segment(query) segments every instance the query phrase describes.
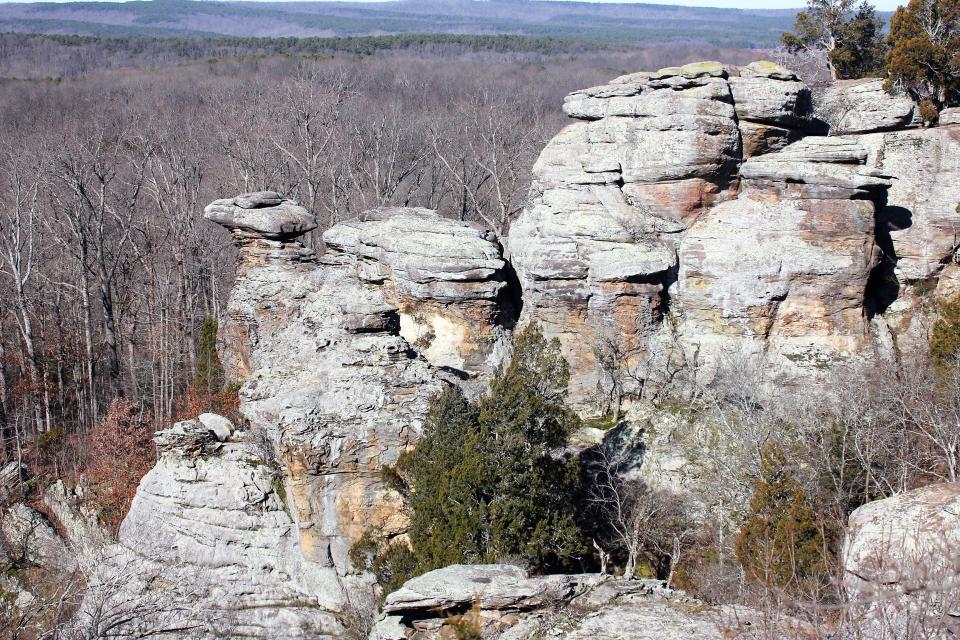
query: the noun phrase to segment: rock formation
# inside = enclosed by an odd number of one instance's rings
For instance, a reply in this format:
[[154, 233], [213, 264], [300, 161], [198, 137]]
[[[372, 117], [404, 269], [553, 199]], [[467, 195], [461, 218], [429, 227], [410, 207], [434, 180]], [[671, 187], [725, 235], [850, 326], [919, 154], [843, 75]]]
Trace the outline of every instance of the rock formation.
[[828, 87], [819, 98], [817, 110], [818, 114], [829, 126], [831, 135], [844, 135], [884, 131], [904, 128], [913, 124], [918, 114], [914, 102], [905, 95], [892, 95], [884, 89], [884, 80], [879, 78], [865, 78], [863, 79], [838, 81]]
[[473, 224], [461, 224], [442, 218], [434, 211], [423, 209], [384, 208], [366, 212], [361, 220], [340, 223], [325, 232], [323, 238], [332, 255], [341, 255], [348, 262], [354, 262], [360, 281], [384, 286], [384, 299], [398, 313], [400, 335], [411, 344], [434, 366], [462, 376], [476, 376], [492, 370], [500, 361], [509, 345], [508, 329], [515, 315], [505, 291], [505, 262], [495, 235]]
[[433, 571], [408, 581], [402, 588], [386, 597], [382, 616], [370, 636], [370, 640], [405, 640], [413, 637], [427, 640], [449, 637], [448, 616], [465, 614], [466, 621], [479, 627], [485, 638], [504, 640], [526, 640], [530, 638], [559, 638], [582, 640], [601, 638], [612, 640], [666, 640], [696, 638], [711, 640], [733, 637], [746, 639], [763, 637], [752, 632], [758, 617], [757, 613], [746, 609], [728, 610], [712, 608], [681, 593], [664, 588], [658, 581], [625, 581], [595, 574], [530, 577], [524, 569], [509, 565], [454, 565]]
[[[230, 230], [238, 249], [237, 276], [219, 334], [219, 351], [230, 376], [240, 384], [240, 422], [207, 413], [156, 434], [160, 462], [144, 479], [99, 583], [106, 599], [133, 592], [160, 611], [150, 624], [189, 620], [202, 636], [343, 637], [351, 626], [348, 614], [371, 579], [350, 566], [348, 549], [370, 528], [389, 538], [404, 535], [408, 521], [399, 496], [381, 482], [381, 471], [417, 442], [431, 397], [447, 383], [476, 393], [507, 353], [514, 323], [538, 322], [548, 337], [557, 337], [571, 366], [571, 402], [585, 414], [607, 413], [623, 394], [643, 395], [679, 366], [705, 377], [726, 353], [748, 352], [764, 359], [781, 383], [815, 380], [832, 363], [871, 355], [881, 329], [898, 341], [919, 340], [916, 302], [907, 289], [926, 282], [943, 297], [960, 290], [960, 270], [950, 264], [958, 245], [960, 128], [913, 129], [913, 112], [869, 83], [838, 87], [855, 104], [836, 125], [846, 136], [817, 136], [810, 91], [791, 71], [763, 61], [737, 69], [710, 62], [628, 75], [566, 97], [563, 110], [575, 120], [549, 143], [535, 165], [530, 203], [512, 226], [506, 253], [493, 233], [425, 209], [376, 209], [326, 230], [321, 256], [296, 239], [317, 226], [309, 211], [271, 191], [214, 201], [205, 216]], [[435, 637], [448, 613], [463, 613], [480, 593], [480, 615], [495, 637], [520, 638], [557, 628], [569, 638], [596, 637], [601, 629], [629, 628], [630, 637], [724, 637], [717, 613], [681, 607], [682, 597], [642, 585], [633, 592], [591, 576], [531, 577], [516, 567], [447, 568], [419, 578], [388, 598], [374, 638]], [[131, 566], [130, 586], [114, 589], [119, 570]], [[166, 616], [168, 601], [189, 603]]]
[[854, 615], [862, 618], [867, 638], [909, 637], [919, 629], [926, 629], [929, 638], [954, 637], [960, 628], [960, 560], [956, 552], [960, 539], [960, 483], [933, 485], [863, 505], [851, 514], [843, 555], [845, 573], [844, 584], [852, 603]]
[[736, 69], [710, 62], [619, 77], [607, 85], [572, 93], [563, 104], [567, 114], [577, 119], [550, 142], [535, 166], [531, 203], [511, 228], [510, 254], [523, 288], [523, 322], [540, 322], [547, 335], [560, 337], [572, 367], [571, 396], [582, 407], [597, 406], [597, 398], [654, 380], [664, 367], [663, 356], [673, 348], [685, 352], [688, 366], [710, 368], [722, 353], [744, 351], [763, 354], [782, 380], [813, 376], [826, 364], [862, 354], [871, 342], [865, 311], [865, 293], [879, 254], [874, 245], [876, 207], [884, 202], [890, 183], [883, 168], [868, 165], [868, 148], [854, 140], [806, 135], [814, 127], [810, 90], [791, 72], [767, 61]]

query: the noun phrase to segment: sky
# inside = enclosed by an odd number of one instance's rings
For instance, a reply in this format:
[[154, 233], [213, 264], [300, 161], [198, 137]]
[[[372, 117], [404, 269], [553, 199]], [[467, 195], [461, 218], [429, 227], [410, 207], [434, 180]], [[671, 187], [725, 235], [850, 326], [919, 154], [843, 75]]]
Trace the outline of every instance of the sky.
[[[804, 0], [675, 0], [640, 0], [642, 2], [668, 4], [676, 4], [688, 6], [720, 7], [729, 8], [773, 9], [800, 8], [805, 4]], [[873, 3], [876, 8], [883, 11], [891, 11], [901, 4], [905, 4], [907, 0], [874, 0]], [[52, 1], [50, 0], [0, 0], [0, 4], [9, 2]], [[637, 2], [638, 0], [598, 0], [605, 2]], [[51, 0], [57, 2], [69, 2], [73, 0]], [[123, 1], [121, 0], [108, 0], [112, 1]]]

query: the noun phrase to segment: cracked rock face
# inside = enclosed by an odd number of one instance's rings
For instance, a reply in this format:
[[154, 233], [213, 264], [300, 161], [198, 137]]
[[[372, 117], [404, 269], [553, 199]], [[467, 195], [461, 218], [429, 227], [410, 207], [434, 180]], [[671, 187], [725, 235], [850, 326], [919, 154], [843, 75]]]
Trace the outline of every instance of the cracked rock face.
[[742, 349], [764, 353], [770, 344], [789, 358], [777, 360], [786, 370], [816, 368], [822, 360], [861, 350], [868, 334], [860, 317], [866, 283], [875, 262], [873, 207], [891, 182], [864, 165], [869, 151], [851, 140], [802, 136], [811, 116], [810, 91], [792, 72], [770, 62], [757, 62], [735, 71], [713, 62], [622, 76], [605, 85], [570, 94], [563, 105], [567, 114], [579, 119], [552, 139], [535, 166], [532, 200], [511, 229], [510, 254], [524, 290], [522, 322], [539, 322], [548, 336], [559, 336], [572, 369], [571, 397], [586, 407], [616, 385], [628, 385], [617, 377], [648, 379], [667, 333], [695, 358], [711, 351]]
[[[291, 505], [266, 447], [247, 433], [223, 443], [199, 421], [185, 421], [157, 434], [159, 462], [142, 480], [130, 510], [119, 531], [119, 543], [105, 551], [85, 602], [86, 610], [127, 611], [137, 632], [153, 631], [166, 638], [184, 637], [175, 630], [189, 628], [199, 637], [310, 638], [339, 638], [343, 631], [342, 620], [348, 590], [357, 585], [342, 581], [334, 569], [309, 561], [301, 551], [297, 524], [290, 514]], [[135, 602], [136, 610], [124, 609]]]
[[332, 251], [318, 260], [298, 243], [241, 238], [237, 276], [228, 306], [227, 338], [236, 345], [225, 351], [228, 360], [234, 348], [243, 352], [239, 372], [246, 378], [241, 390], [241, 411], [253, 429], [267, 433], [282, 464], [290, 509], [299, 533], [301, 552], [310, 560], [324, 566], [335, 566], [343, 573], [350, 570], [346, 556], [350, 546], [370, 526], [389, 534], [401, 532], [406, 525], [399, 497], [382, 486], [378, 474], [382, 466], [391, 463], [418, 438], [430, 397], [441, 388], [435, 369], [399, 335], [398, 307], [389, 301], [385, 286], [360, 278], [355, 255]]
[[893, 96], [884, 89], [884, 81], [880, 78], [865, 78], [865, 79], [837, 81], [825, 90], [818, 103], [817, 114], [830, 125], [831, 134], [839, 135], [865, 133], [890, 130], [907, 127], [914, 122], [916, 108], [912, 100], [905, 96]]

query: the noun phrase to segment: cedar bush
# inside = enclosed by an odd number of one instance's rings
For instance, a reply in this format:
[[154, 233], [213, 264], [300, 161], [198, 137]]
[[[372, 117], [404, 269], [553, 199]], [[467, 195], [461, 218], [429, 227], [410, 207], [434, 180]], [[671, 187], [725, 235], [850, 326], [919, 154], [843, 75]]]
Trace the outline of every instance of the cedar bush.
[[447, 388], [432, 400], [423, 435], [416, 449], [402, 456], [393, 476], [401, 481], [412, 512], [410, 536], [418, 573], [451, 564], [518, 560], [543, 571], [572, 567], [585, 550], [581, 533], [574, 520], [574, 497], [580, 472], [577, 462], [559, 456], [571, 431], [579, 425], [579, 419], [564, 403], [570, 373], [557, 340], [547, 341], [536, 326], [529, 326], [515, 336], [512, 361], [496, 372], [487, 394], [471, 403], [457, 389]]
[[761, 453], [760, 477], [755, 481], [747, 517], [736, 542], [736, 556], [751, 578], [772, 586], [797, 586], [826, 577], [830, 565], [826, 539], [810, 501], [794, 474], [785, 453], [777, 443], [768, 443]]

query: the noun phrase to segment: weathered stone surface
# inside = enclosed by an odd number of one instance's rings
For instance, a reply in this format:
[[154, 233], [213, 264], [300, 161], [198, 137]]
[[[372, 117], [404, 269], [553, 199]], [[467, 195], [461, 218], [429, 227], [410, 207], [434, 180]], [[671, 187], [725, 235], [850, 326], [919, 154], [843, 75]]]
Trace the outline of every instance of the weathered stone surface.
[[15, 503], [6, 510], [0, 521], [0, 529], [14, 558], [38, 565], [49, 571], [60, 571], [68, 573], [76, 567], [76, 558], [67, 544], [56, 531], [44, 515], [23, 503]]
[[235, 430], [234, 426], [230, 420], [217, 414], [209, 413], [203, 413], [198, 416], [197, 420], [205, 427], [214, 433], [217, 439], [221, 442], [229, 440]]
[[779, 369], [794, 375], [858, 355], [869, 343], [868, 328], [863, 318], [863, 295], [877, 256], [874, 247], [874, 204], [869, 198], [879, 199], [890, 181], [861, 168], [867, 151], [849, 140], [828, 138], [806, 138], [777, 153], [750, 159], [741, 168], [743, 183], [740, 198], [718, 206], [692, 226], [681, 243], [677, 296], [683, 314], [682, 340], [708, 361], [727, 353], [765, 353], [775, 358]]
[[312, 214], [292, 200], [286, 200], [277, 192], [265, 191], [244, 194], [231, 198], [217, 200], [207, 206], [204, 212], [205, 218], [231, 229], [253, 236], [276, 240], [287, 240], [295, 238], [317, 227], [316, 219]]
[[845, 80], [836, 82], [824, 91], [817, 104], [817, 116], [829, 124], [831, 135], [864, 133], [891, 130], [908, 126], [914, 119], [915, 106], [912, 100], [902, 95], [892, 95], [883, 89], [884, 80], [880, 78], [868, 78], [856, 80]]
[[[406, 583], [402, 588], [387, 597], [383, 615], [371, 633], [370, 640], [405, 640], [412, 637], [429, 640], [451, 637], [445, 625], [447, 615], [460, 613], [473, 607], [484, 638], [503, 640], [528, 640], [532, 638], [557, 638], [591, 640], [685, 640], [690, 639], [761, 638], [758, 613], [746, 609], [728, 610], [712, 608], [681, 593], [665, 589], [658, 581], [624, 581], [596, 574], [529, 577], [524, 570], [508, 565], [454, 565], [427, 573]], [[767, 619], [765, 631], [786, 631], [787, 625]]]
[[[202, 454], [180, 432], [184, 423], [177, 423], [173, 435], [160, 431], [156, 438], [161, 455], [157, 465], [143, 478], [129, 512], [119, 530], [119, 544], [108, 549], [101, 560], [85, 605], [120, 611], [126, 606], [135, 607], [130, 625], [145, 625], [160, 629], [195, 628], [195, 637], [316, 638], [340, 638], [350, 582], [341, 580], [332, 567], [324, 567], [302, 556], [297, 526], [288, 511], [293, 508], [269, 449], [249, 436]], [[115, 582], [119, 571], [124, 575], [121, 589]], [[174, 631], [159, 637], [180, 638]]]
[[42, 500], [45, 507], [60, 526], [63, 534], [74, 552], [88, 551], [100, 548], [112, 541], [111, 537], [95, 512], [83, 504], [82, 485], [72, 489], [68, 488], [64, 482], [58, 479], [44, 491]]
[[[398, 495], [383, 486], [378, 476], [381, 466], [394, 463], [401, 452], [413, 444], [420, 433], [429, 398], [441, 387], [436, 372], [399, 334], [399, 323], [391, 322], [387, 287], [365, 278], [369, 271], [358, 269], [358, 255], [335, 249], [318, 260], [302, 254], [296, 243], [247, 242], [241, 239], [237, 277], [228, 305], [227, 338], [243, 341], [226, 352], [227, 359], [242, 363], [246, 381], [241, 390], [241, 411], [252, 431], [266, 433], [275, 450], [288, 488], [288, 503], [299, 532], [301, 554], [322, 566], [336, 566], [342, 574], [350, 571], [346, 552], [367, 528], [376, 527], [388, 534], [402, 532], [406, 521]], [[413, 259], [407, 256], [408, 275], [414, 277]]]
[[940, 112], [938, 122], [940, 126], [947, 126], [960, 124], [960, 107], [946, 108]]
[[[581, 407], [597, 403], [616, 386], [650, 377], [666, 342], [678, 342], [694, 357], [707, 344], [712, 349], [772, 350], [786, 370], [813, 369], [862, 351], [871, 339], [863, 317], [864, 291], [878, 252], [874, 248], [874, 209], [892, 183], [884, 170], [865, 165], [870, 151], [854, 139], [802, 136], [811, 114], [809, 89], [788, 70], [768, 62], [756, 62], [730, 74], [716, 70], [700, 75], [672, 68], [652, 74], [633, 74], [568, 96], [564, 105], [567, 114], [585, 121], [568, 126], [550, 142], [535, 166], [531, 202], [511, 228], [510, 254], [524, 291], [522, 322], [538, 322], [549, 336], [559, 336], [572, 369], [571, 396]], [[666, 140], [645, 137], [665, 111], [677, 112]], [[736, 127], [744, 145], [723, 142]], [[678, 322], [667, 327], [662, 319], [670, 311]], [[617, 381], [613, 369], [630, 372]]]
[[866, 167], [895, 177], [888, 192], [884, 208], [878, 215], [880, 247], [894, 263], [897, 278], [906, 283], [928, 278], [938, 273], [953, 255], [960, 243], [960, 132], [952, 126], [857, 136], [857, 142], [869, 151]]
[[960, 540], [960, 483], [932, 485], [866, 504], [851, 513], [843, 555], [845, 574], [844, 584], [853, 604], [853, 614], [862, 618], [862, 625], [870, 638], [908, 637], [910, 629], [924, 628], [929, 630], [931, 639], [952, 637], [960, 628], [960, 559], [956, 553]]
[[386, 326], [398, 315], [400, 335], [416, 347], [432, 365], [476, 376], [492, 371], [506, 353], [509, 338], [506, 328], [515, 319], [504, 294], [505, 264], [495, 235], [475, 225], [445, 218], [435, 211], [415, 208], [384, 208], [365, 212], [360, 219], [339, 223], [324, 233], [324, 240], [332, 255], [354, 264], [358, 277], [365, 283], [384, 286], [384, 298], [389, 306], [367, 311], [358, 308], [348, 320], [357, 331]]

